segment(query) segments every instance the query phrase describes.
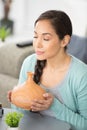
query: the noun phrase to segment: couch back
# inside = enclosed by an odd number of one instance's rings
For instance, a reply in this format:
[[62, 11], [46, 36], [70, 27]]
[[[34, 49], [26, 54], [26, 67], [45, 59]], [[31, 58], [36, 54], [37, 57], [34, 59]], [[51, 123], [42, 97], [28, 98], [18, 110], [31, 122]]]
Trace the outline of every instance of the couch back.
[[[13, 76], [13, 77], [18, 78], [19, 76], [20, 71], [21, 67], [22, 64], [24, 59], [29, 55], [33, 53], [34, 51], [32, 46], [29, 46], [21, 48], [17, 46], [15, 45], [17, 44], [6, 44], [0, 47], [0, 73], [1, 73]], [[68, 50], [67, 48], [68, 53], [69, 53], [73, 55], [81, 60], [87, 64], [87, 38], [78, 36], [77, 35], [73, 35], [71, 39], [70, 44], [68, 46]]]
[[71, 40], [69, 45], [68, 43], [68, 50], [67, 48], [68, 53], [72, 54], [73, 55], [87, 64], [87, 38], [85, 37], [81, 37], [76, 35], [72, 35]]
[[22, 63], [23, 63], [23, 61], [26, 57], [34, 52], [33, 47], [31, 46], [21, 48], [16, 46], [16, 44], [4, 44], [6, 45], [2, 45], [0, 48], [0, 73], [6, 74], [14, 77], [17, 78], [19, 77], [19, 75]]

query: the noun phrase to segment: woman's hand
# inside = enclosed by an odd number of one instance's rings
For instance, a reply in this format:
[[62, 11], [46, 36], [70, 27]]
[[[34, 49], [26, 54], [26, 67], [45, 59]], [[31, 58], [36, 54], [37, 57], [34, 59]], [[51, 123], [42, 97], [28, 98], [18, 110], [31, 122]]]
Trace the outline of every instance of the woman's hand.
[[[7, 94], [7, 98], [9, 102], [11, 102], [11, 98], [12, 90], [9, 90]], [[24, 83], [21, 85], [14, 86], [14, 89], [18, 89], [18, 88], [23, 86], [24, 84]]]
[[46, 93], [43, 95], [44, 99], [45, 100], [38, 100], [36, 99], [32, 101], [31, 110], [34, 111], [39, 111], [46, 110], [50, 107], [53, 102], [54, 98], [52, 94], [48, 93]]
[[11, 98], [12, 90], [10, 90], [9, 92], [8, 90], [7, 97], [8, 101], [11, 102]]

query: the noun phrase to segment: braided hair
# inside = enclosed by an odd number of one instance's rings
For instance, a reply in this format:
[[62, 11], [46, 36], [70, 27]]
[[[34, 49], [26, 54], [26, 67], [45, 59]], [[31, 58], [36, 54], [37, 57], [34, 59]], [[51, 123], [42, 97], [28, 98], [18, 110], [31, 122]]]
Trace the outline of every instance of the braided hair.
[[45, 68], [46, 60], [41, 60], [43, 61], [37, 60], [37, 62], [35, 66], [34, 81], [37, 83], [40, 81], [41, 74], [42, 75], [43, 70], [44, 66]]
[[[35, 23], [34, 27], [38, 21], [43, 20], [49, 20], [55, 31], [58, 36], [61, 40], [63, 39], [65, 35], [67, 35], [71, 36], [72, 34], [72, 25], [71, 21], [69, 17], [65, 12], [56, 10], [49, 10], [41, 14], [35, 22]], [[41, 78], [41, 76], [43, 72], [43, 68], [44, 68], [46, 64], [46, 60], [37, 60], [35, 68], [35, 71], [33, 79], [36, 83], [39, 83]], [[65, 51], [67, 47], [65, 45]]]

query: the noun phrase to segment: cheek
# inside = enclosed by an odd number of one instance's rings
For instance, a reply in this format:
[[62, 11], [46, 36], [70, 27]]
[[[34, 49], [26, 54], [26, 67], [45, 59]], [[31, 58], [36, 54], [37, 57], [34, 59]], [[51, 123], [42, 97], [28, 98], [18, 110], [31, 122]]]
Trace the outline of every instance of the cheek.
[[60, 48], [60, 47], [57, 42], [56, 44], [54, 44], [50, 46], [46, 49], [48, 49], [48, 52], [54, 53], [58, 51]]
[[59, 48], [58, 43], [56, 47], [56, 45], [53, 45], [47, 48], [45, 52], [45, 54], [46, 58], [50, 58], [58, 54], [58, 53], [60, 49], [60, 46]]
[[35, 48], [34, 43], [33, 44], [33, 48]]
[[33, 47], [35, 51], [35, 43], [33, 41]]

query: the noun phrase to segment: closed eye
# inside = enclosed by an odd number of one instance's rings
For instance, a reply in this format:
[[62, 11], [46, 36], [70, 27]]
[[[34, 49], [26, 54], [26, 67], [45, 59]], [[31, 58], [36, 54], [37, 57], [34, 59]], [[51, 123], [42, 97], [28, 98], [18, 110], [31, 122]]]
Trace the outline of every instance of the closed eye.
[[44, 38], [45, 41], [49, 41], [49, 39], [46, 39]]

